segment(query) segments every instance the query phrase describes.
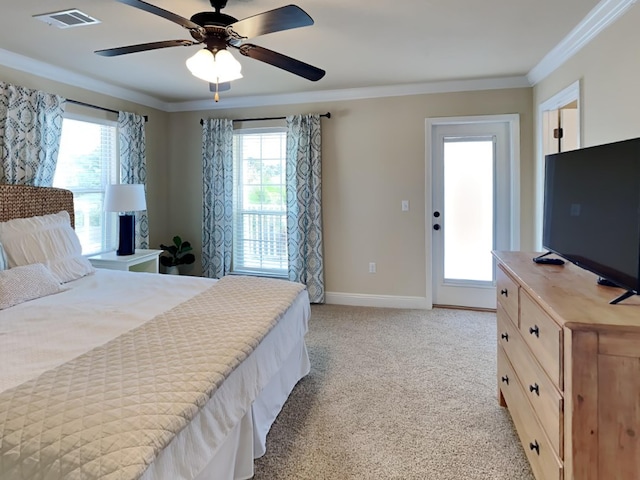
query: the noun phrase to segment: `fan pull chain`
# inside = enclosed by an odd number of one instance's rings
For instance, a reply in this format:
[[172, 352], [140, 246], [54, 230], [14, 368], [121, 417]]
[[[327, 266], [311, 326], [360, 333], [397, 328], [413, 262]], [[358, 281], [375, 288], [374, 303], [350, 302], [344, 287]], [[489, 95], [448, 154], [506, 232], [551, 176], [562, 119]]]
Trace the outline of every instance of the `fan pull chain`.
[[214, 99], [216, 103], [219, 102], [218, 84], [218, 82], [216, 79], [216, 89], [214, 97]]

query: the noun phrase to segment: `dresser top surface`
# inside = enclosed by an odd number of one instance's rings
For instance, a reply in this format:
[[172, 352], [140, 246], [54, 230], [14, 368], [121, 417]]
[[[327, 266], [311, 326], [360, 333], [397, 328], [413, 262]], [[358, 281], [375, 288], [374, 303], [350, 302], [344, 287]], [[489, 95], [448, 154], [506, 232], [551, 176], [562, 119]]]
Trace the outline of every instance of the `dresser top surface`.
[[504, 268], [559, 324], [574, 327], [582, 325], [594, 327], [603, 326], [614, 326], [640, 328], [640, 296], [635, 295], [615, 305], [610, 305], [610, 301], [626, 291], [620, 288], [602, 286], [597, 284], [597, 275], [567, 262], [563, 265], [536, 264], [531, 260], [540, 253], [498, 251], [493, 254]]

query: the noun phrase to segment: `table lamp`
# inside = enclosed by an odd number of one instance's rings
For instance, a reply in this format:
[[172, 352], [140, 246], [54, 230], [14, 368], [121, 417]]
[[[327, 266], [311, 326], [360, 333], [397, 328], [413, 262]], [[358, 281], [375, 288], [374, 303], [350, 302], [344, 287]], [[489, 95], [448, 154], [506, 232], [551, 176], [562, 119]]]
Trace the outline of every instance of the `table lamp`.
[[144, 184], [114, 184], [112, 185], [107, 185], [104, 202], [104, 210], [110, 212], [119, 212], [119, 245], [115, 255], [121, 256], [132, 255], [135, 253], [135, 215], [131, 212], [146, 210], [146, 204]]

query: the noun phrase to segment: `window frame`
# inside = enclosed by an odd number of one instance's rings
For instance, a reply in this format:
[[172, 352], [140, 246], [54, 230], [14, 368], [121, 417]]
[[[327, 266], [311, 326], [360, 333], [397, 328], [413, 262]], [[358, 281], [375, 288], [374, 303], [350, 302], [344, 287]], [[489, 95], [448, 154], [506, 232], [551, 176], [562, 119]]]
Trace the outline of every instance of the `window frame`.
[[[102, 127], [109, 127], [113, 128], [113, 137], [112, 142], [113, 156], [110, 166], [111, 170], [106, 181], [102, 186], [102, 189], [90, 188], [82, 188], [74, 189], [70, 187], [64, 186], [57, 188], [64, 188], [73, 192], [74, 196], [74, 207], [76, 218], [78, 218], [77, 201], [77, 196], [84, 194], [90, 194], [94, 193], [102, 194], [103, 201], [107, 183], [120, 183], [121, 176], [120, 171], [120, 151], [118, 121], [90, 115], [72, 112], [65, 112], [63, 115], [63, 129], [65, 120], [70, 120], [98, 125]], [[87, 251], [83, 244], [83, 256], [87, 257], [90, 256], [115, 251], [117, 244], [117, 213], [102, 211], [102, 245], [100, 250], [92, 251]], [[107, 234], [107, 228], [111, 233]]]
[[[286, 142], [287, 130], [286, 126], [268, 126], [270, 127], [248, 128], [240, 128], [234, 129], [233, 136], [233, 238], [231, 269], [230, 274], [260, 276], [285, 279], [288, 279], [288, 245], [286, 224], [287, 220], [286, 189]], [[272, 134], [274, 133], [281, 134], [284, 138], [284, 145], [281, 158], [283, 168], [282, 175], [283, 180], [282, 185], [285, 189], [284, 210], [279, 214], [283, 217], [285, 237], [285, 248], [283, 262], [285, 266], [281, 269], [256, 268], [244, 266], [236, 266], [237, 259], [236, 255], [238, 246], [238, 231], [242, 229], [242, 225], [238, 224], [238, 213], [245, 210], [242, 207], [242, 198], [244, 185], [243, 180], [241, 159], [236, 157], [236, 144], [238, 136], [262, 134]], [[264, 161], [261, 155], [260, 162]], [[274, 215], [273, 213], [269, 213], [265, 215]], [[261, 187], [265, 184], [260, 183]], [[258, 215], [262, 214], [258, 211]]]

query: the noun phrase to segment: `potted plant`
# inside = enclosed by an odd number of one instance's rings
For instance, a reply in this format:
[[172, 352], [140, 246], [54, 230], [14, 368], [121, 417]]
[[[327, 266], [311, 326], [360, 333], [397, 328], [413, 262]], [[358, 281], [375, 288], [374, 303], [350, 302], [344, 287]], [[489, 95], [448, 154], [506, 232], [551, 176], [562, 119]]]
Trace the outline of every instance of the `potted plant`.
[[168, 246], [161, 243], [160, 248], [164, 251], [160, 258], [160, 262], [165, 268], [165, 272], [169, 274], [179, 274], [179, 266], [193, 264], [195, 261], [195, 256], [191, 253], [189, 253], [192, 249], [189, 241], [182, 241], [181, 236], [173, 236], [173, 245]]

